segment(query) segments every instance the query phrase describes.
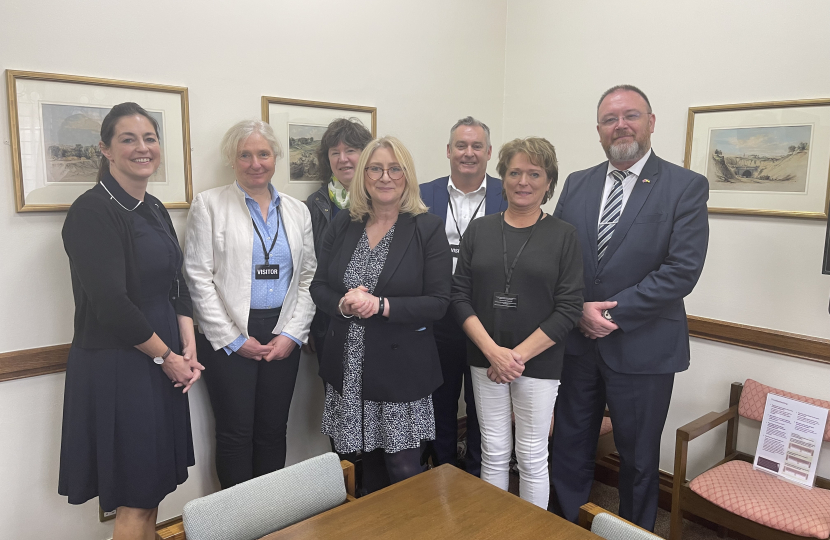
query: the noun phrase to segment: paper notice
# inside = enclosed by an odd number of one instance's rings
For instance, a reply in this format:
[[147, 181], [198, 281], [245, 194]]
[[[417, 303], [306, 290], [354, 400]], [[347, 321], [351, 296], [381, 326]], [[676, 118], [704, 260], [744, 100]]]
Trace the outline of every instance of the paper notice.
[[817, 464], [828, 413], [826, 409], [770, 393], [767, 398], [753, 469], [766, 472], [809, 488], [813, 486]]

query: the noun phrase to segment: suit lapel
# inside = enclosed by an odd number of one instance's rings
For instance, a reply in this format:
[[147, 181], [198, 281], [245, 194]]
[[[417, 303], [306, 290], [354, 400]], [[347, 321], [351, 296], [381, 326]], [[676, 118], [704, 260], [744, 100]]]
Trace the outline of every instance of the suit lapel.
[[446, 177], [437, 182], [433, 186], [433, 202], [432, 213], [440, 217], [445, 222], [447, 218], [447, 211], [449, 199], [448, 186], [449, 177]]
[[502, 210], [503, 202], [506, 208], [506, 202], [503, 198], [501, 181], [488, 175], [487, 176], [487, 184], [485, 198], [485, 215], [490, 215], [498, 212]]
[[407, 213], [400, 214], [395, 226], [395, 230], [383, 269], [378, 279], [374, 292], [376, 296], [382, 293], [384, 287], [395, 272], [398, 266], [401, 262], [416, 231], [416, 226], [415, 217]]
[[[588, 195], [584, 214], [587, 222], [585, 229], [588, 233], [589, 246], [592, 251], [592, 255], [591, 259], [595, 269], [597, 266], [597, 248], [598, 226], [600, 212], [600, 208], [606, 179], [607, 161], [596, 168], [588, 180], [590, 184], [588, 191]], [[606, 254], [603, 258], [608, 258]]]
[[341, 245], [337, 262], [337, 271], [336, 275], [339, 276], [341, 286], [342, 284], [342, 278], [345, 274], [348, 265], [359, 241], [365, 229], [366, 219], [361, 222], [356, 222], [350, 219]]
[[598, 271], [602, 269], [621, 244], [643, 206], [658, 178], [658, 167], [656, 155], [652, 152], [650, 156], [637, 179], [609, 243]]

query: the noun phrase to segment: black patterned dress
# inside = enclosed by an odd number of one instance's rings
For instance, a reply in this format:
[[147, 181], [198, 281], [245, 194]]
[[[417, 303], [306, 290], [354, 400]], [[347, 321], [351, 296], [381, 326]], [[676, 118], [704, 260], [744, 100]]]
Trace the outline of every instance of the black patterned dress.
[[[365, 328], [352, 320], [349, 329], [344, 352], [343, 367], [343, 392], [342, 397], [330, 384], [326, 384], [326, 395], [321, 431], [332, 438], [337, 452], [343, 454], [358, 451], [370, 451], [381, 447], [388, 453], [419, 447], [421, 440], [432, 440], [435, 436], [435, 429], [432, 398], [428, 396], [412, 402], [396, 403], [362, 400], [362, 375], [365, 347]], [[348, 288], [355, 288], [363, 284], [372, 294], [384, 266], [395, 229], [394, 225], [372, 250], [365, 231], [359, 241], [344, 275], [344, 285]]]

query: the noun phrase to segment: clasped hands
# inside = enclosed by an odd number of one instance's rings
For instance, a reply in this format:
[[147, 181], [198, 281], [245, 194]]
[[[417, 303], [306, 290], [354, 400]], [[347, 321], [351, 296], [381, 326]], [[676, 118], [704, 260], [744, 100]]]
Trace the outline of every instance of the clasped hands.
[[590, 339], [596, 339], [605, 337], [620, 327], [617, 324], [605, 318], [602, 313], [605, 309], [611, 309], [617, 306], [617, 301], [607, 301], [603, 302], [585, 302], [583, 305], [583, 314], [578, 323], [580, 330], [584, 336]]
[[490, 363], [490, 366], [487, 371], [487, 376], [491, 381], [502, 384], [509, 383], [520, 376], [524, 370], [525, 366], [519, 353], [514, 350], [499, 346], [494, 344], [491, 350], [487, 351], [485, 355]]
[[173, 383], [175, 388], [183, 388], [183, 393], [187, 393], [192, 386], [200, 379], [204, 366], [198, 362], [195, 341], [182, 344], [182, 355], [171, 352], [162, 364], [162, 370]]
[[236, 352], [241, 356], [258, 361], [263, 359], [267, 362], [274, 360], [281, 360], [287, 358], [296, 346], [296, 343], [291, 339], [283, 335], [277, 335], [270, 341], [264, 345], [259, 342], [256, 338], [250, 336]]
[[339, 308], [344, 316], [352, 315], [362, 319], [368, 318], [378, 313], [379, 309], [379, 298], [370, 294], [365, 286], [361, 285], [358, 287], [349, 289], [339, 303]]

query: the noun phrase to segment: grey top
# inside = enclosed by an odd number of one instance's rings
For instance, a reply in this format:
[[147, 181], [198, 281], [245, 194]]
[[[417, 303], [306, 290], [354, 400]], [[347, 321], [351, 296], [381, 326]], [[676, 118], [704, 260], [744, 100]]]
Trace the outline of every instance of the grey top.
[[[513, 272], [509, 292], [518, 295], [518, 310], [497, 309], [493, 307], [493, 293], [505, 291], [505, 271], [502, 234], [502, 213], [482, 217], [472, 221], [463, 238], [460, 255], [453, 280], [452, 307], [460, 325], [471, 315], [477, 315], [490, 336], [501, 346], [515, 348], [539, 327], [556, 344], [527, 362], [523, 376], [544, 379], [559, 379], [562, 369], [565, 339], [582, 314], [583, 266], [575, 228], [561, 220], [547, 215], [539, 222], [531, 237], [531, 227], [515, 228], [505, 223], [504, 230], [507, 246], [507, 262], [509, 268], [526, 238], [531, 238], [522, 252]], [[489, 367], [489, 362], [484, 355], [472, 342], [468, 340], [468, 364], [477, 367]]]

